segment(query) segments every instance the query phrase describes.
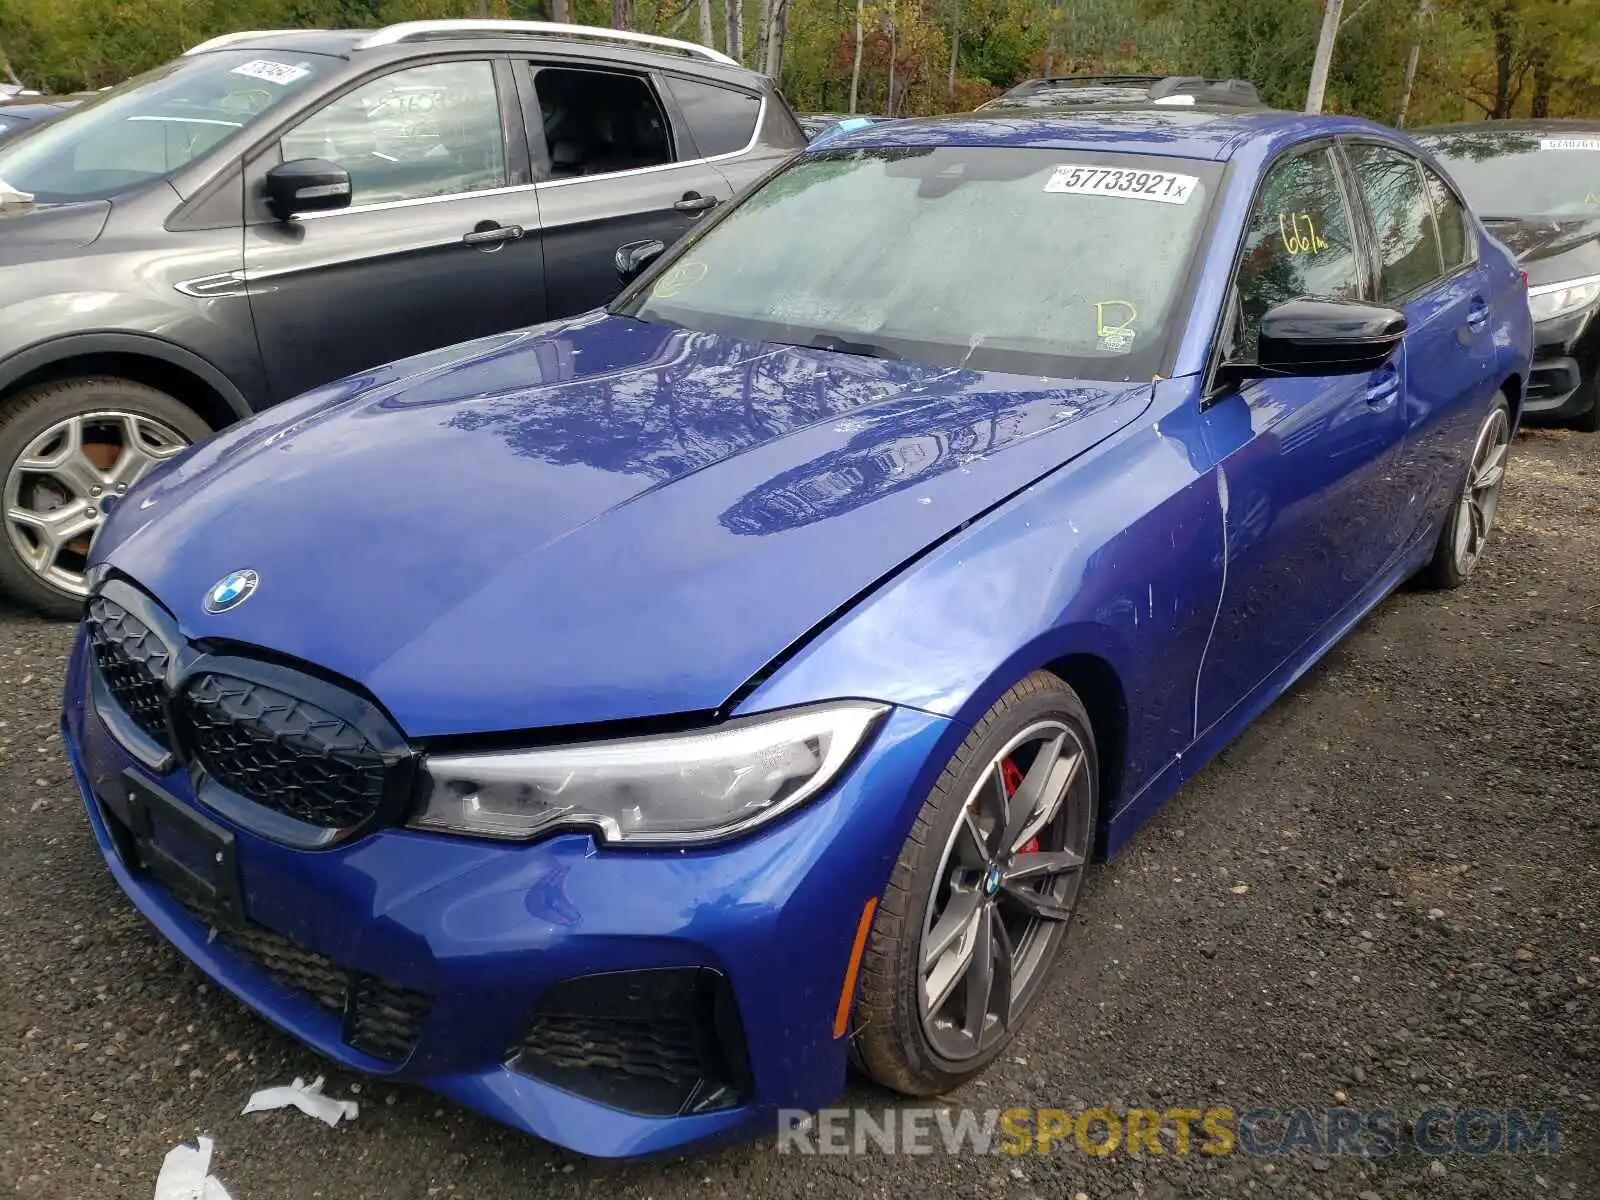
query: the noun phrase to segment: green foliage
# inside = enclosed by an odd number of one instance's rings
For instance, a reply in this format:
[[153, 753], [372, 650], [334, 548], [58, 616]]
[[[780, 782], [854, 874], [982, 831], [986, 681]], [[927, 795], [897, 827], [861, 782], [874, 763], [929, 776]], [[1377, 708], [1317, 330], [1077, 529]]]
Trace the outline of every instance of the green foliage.
[[[923, 113], [966, 109], [1049, 63], [1054, 74], [1132, 71], [1242, 77], [1253, 81], [1269, 104], [1301, 108], [1322, 13], [1318, 0], [1058, 0], [1053, 11], [1048, 0], [872, 0], [864, 4], [859, 110], [866, 112]], [[1409, 51], [1419, 37], [1421, 50], [1408, 123], [1529, 114], [1576, 115], [1600, 113], [1600, 0], [1434, 0], [1422, 21], [1415, 0], [1347, 0], [1324, 107], [1393, 121], [1399, 109]], [[0, 79], [8, 66], [28, 85], [55, 92], [105, 86], [169, 59], [202, 39], [234, 28], [369, 27], [403, 19], [459, 16], [548, 17], [550, 0], [4, 0], [0, 7]], [[797, 109], [846, 110], [854, 52], [855, 0], [791, 0], [781, 82]], [[693, 38], [699, 29], [695, 0], [631, 0], [632, 21], [638, 28]], [[613, 0], [569, 0], [569, 20], [611, 24]], [[736, 0], [744, 4], [745, 62], [753, 61], [762, 0]], [[726, 0], [713, 0], [713, 26], [722, 37]], [[958, 47], [952, 86], [951, 41]]]

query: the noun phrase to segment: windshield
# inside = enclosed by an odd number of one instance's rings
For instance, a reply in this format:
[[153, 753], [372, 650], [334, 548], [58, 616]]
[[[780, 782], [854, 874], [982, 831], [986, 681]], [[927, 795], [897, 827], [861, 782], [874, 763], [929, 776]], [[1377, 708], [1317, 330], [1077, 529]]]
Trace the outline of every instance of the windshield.
[[23, 194], [43, 204], [107, 198], [175, 172], [253, 122], [336, 64], [334, 60], [304, 53], [278, 54], [261, 49], [207, 53], [177, 60], [134, 79], [0, 147], [0, 191]]
[[1528, 131], [1474, 130], [1421, 136], [1417, 139], [1439, 158], [1460, 187], [1467, 202], [1481, 217], [1558, 218], [1584, 217], [1600, 219], [1600, 130], [1572, 133]]
[[811, 153], [795, 161], [701, 236], [680, 247], [669, 267], [613, 310], [648, 321], [761, 340], [933, 364], [1073, 378], [1122, 379], [1150, 377], [1160, 369], [1174, 322], [1182, 317], [1181, 290], [1220, 168], [1215, 164], [1080, 151], [989, 147], [896, 147]]

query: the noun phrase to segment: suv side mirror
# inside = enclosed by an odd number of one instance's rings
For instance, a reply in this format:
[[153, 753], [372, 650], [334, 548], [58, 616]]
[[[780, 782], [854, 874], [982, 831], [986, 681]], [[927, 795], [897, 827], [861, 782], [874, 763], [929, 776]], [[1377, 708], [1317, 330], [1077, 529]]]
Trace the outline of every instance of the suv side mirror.
[[271, 212], [280, 220], [286, 221], [300, 213], [335, 210], [348, 207], [352, 197], [352, 187], [349, 173], [337, 164], [323, 159], [306, 158], [283, 162], [268, 171], [265, 178], [266, 199]]
[[1400, 346], [1407, 327], [1406, 317], [1395, 309], [1366, 303], [1302, 298], [1278, 304], [1261, 318], [1256, 362], [1250, 374], [1269, 376], [1309, 376], [1355, 374], [1373, 371], [1384, 365]]
[[631, 283], [652, 263], [665, 251], [665, 245], [659, 239], [626, 243], [618, 247], [615, 254], [614, 263], [619, 277], [625, 285]]

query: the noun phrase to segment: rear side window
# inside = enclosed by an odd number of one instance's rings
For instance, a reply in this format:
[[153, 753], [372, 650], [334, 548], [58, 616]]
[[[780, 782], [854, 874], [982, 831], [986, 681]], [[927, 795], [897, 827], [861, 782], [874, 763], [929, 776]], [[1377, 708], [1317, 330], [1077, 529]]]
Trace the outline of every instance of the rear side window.
[[1425, 193], [1418, 163], [1409, 156], [1389, 148], [1370, 145], [1354, 145], [1349, 153], [1372, 219], [1382, 261], [1381, 278], [1381, 299], [1392, 301], [1418, 291], [1443, 274], [1438, 235], [1434, 224], [1432, 200]]
[[1432, 170], [1424, 166], [1423, 175], [1430, 195], [1439, 237], [1444, 270], [1448, 273], [1463, 265], [1469, 257], [1469, 244], [1465, 214], [1454, 193]]
[[749, 145], [755, 133], [761, 104], [758, 97], [707, 83], [668, 76], [667, 84], [684, 115], [701, 156], [709, 157], [741, 151]]
[[1271, 168], [1262, 183], [1246, 232], [1236, 287], [1238, 318], [1228, 358], [1254, 359], [1262, 315], [1277, 305], [1302, 296], [1336, 300], [1360, 298], [1361, 274], [1352, 233], [1352, 222], [1333, 162], [1327, 150], [1313, 150], [1282, 160]]
[[599, 175], [668, 164], [674, 160], [666, 121], [655, 94], [644, 78], [619, 72], [548, 67], [538, 69], [534, 80], [540, 121], [548, 150], [550, 178], [559, 179]]

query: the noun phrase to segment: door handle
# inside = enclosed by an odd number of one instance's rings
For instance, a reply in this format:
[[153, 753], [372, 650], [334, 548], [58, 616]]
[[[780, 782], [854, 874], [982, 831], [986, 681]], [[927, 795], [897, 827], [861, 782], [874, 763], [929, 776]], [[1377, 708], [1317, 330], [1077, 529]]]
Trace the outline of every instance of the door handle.
[[705, 196], [692, 191], [685, 194], [673, 207], [679, 211], [689, 213], [701, 213], [715, 207], [719, 202], [715, 196]]
[[485, 222], [462, 237], [463, 244], [491, 249], [495, 249], [507, 242], [517, 240], [524, 236], [524, 229], [517, 225], [502, 226]]
[[1369, 379], [1365, 397], [1370, 407], [1380, 410], [1387, 408], [1396, 400], [1400, 390], [1400, 377], [1396, 370], [1388, 368]]
[[1488, 323], [1490, 312], [1488, 304], [1480, 298], [1475, 298], [1470, 306], [1467, 320], [1468, 328], [1475, 330], [1481, 329]]

